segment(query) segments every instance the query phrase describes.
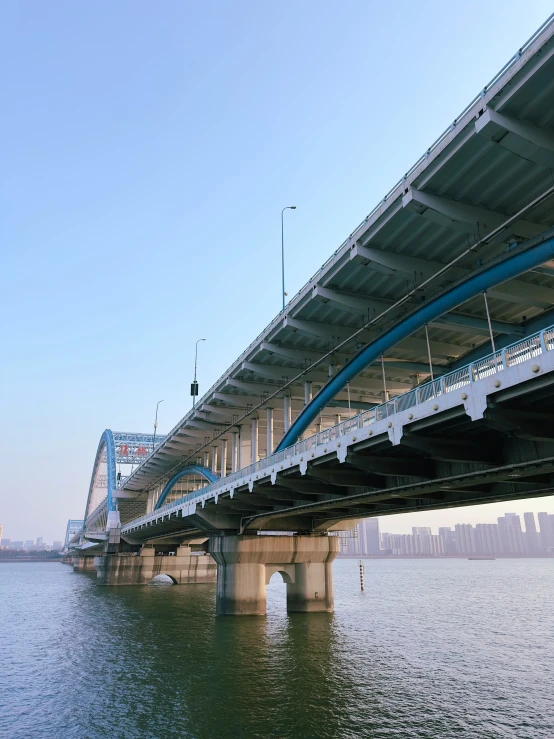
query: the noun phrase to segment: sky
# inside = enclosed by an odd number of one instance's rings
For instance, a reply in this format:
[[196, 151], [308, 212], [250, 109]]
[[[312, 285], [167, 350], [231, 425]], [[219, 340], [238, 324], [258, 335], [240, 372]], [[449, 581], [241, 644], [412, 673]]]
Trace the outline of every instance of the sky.
[[[4, 0], [0, 7], [0, 85], [2, 100], [0, 163], [0, 289], [1, 455], [0, 519], [6, 539], [63, 539], [67, 518], [82, 518], [97, 444], [103, 430], [151, 431], [157, 401], [161, 399], [158, 433], [167, 431], [189, 410], [195, 339], [201, 338], [198, 373], [201, 396], [280, 310], [280, 211], [285, 204], [298, 206], [287, 214], [287, 292], [292, 296], [552, 11], [550, 0], [506, 4], [503, 0], [375, 3], [368, 0], [283, 0], [277, 4], [256, 0], [152, 1], [140, 0]], [[408, 532], [412, 525], [452, 525], [458, 522], [493, 521], [505, 511], [554, 510], [554, 498], [387, 518], [383, 530]]]

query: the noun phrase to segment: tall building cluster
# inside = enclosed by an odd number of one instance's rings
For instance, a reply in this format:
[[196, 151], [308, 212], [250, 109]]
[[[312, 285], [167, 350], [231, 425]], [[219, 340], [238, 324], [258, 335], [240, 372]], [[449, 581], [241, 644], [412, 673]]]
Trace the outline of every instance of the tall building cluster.
[[412, 534], [397, 535], [385, 533], [382, 536], [382, 552], [385, 553], [409, 555], [445, 555], [444, 542], [440, 536], [432, 533], [430, 527], [412, 527]]
[[457, 524], [453, 527], [440, 527], [437, 534], [433, 534], [430, 527], [412, 527], [412, 534], [403, 534], [379, 533], [379, 520], [375, 518], [365, 519], [354, 529], [341, 537], [341, 555], [352, 555], [432, 556], [461, 556], [465, 555], [516, 556], [526, 556], [554, 554], [554, 514], [538, 513], [538, 529], [534, 512], [525, 512], [523, 528], [519, 515], [508, 513], [498, 518], [496, 524]]
[[35, 551], [61, 551], [63, 548], [63, 543], [60, 541], [54, 541], [52, 545], [44, 542], [43, 537], [39, 537], [35, 540], [15, 540], [4, 538], [2, 536], [4, 527], [0, 526], [0, 550], [21, 551], [25, 551], [30, 552]]

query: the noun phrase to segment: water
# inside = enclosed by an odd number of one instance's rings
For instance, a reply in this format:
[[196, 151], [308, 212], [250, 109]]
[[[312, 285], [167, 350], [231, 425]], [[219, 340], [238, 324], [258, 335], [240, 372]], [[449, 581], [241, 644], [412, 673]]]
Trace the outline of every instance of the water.
[[215, 617], [215, 586], [153, 584], [115, 588], [99, 587], [92, 577], [60, 564], [0, 564], [0, 738], [5, 739], [221, 739], [278, 738], [463, 739], [552, 739], [554, 735], [554, 560], [480, 560], [381, 560], [365, 562], [366, 593], [360, 593], [357, 560], [335, 562], [335, 615], [285, 615], [285, 588], [275, 575], [268, 589], [268, 617]]

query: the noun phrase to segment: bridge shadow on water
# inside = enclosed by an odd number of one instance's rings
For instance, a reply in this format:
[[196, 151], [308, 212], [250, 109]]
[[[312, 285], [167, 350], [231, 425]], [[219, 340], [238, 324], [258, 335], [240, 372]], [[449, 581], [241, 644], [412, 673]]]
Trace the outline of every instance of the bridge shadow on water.
[[[169, 582], [156, 581], [144, 586], [86, 588], [84, 594], [91, 619], [95, 621], [99, 639], [104, 640], [110, 665], [104, 684], [95, 683], [102, 696], [102, 704], [112, 708], [97, 717], [94, 736], [120, 736], [109, 731], [110, 715], [116, 718], [125, 737], [152, 739], [238, 737], [344, 737], [350, 709], [343, 697], [352, 692], [346, 664], [340, 657], [334, 614], [286, 614], [286, 587], [277, 573], [268, 587], [268, 613], [266, 617], [215, 617], [215, 586], [210, 584], [174, 586]], [[96, 618], [91, 615], [92, 600]]]

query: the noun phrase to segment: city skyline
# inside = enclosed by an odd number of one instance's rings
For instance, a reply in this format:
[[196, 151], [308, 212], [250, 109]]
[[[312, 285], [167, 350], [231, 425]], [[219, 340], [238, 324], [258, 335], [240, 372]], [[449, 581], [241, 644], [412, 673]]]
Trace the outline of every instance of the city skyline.
[[498, 517], [496, 523], [456, 523], [453, 528], [448, 526], [439, 527], [437, 533], [433, 533], [431, 526], [413, 526], [410, 534], [397, 534], [380, 530], [381, 522], [386, 521], [386, 517], [376, 517], [363, 520], [350, 531], [341, 535], [340, 554], [344, 556], [464, 556], [468, 555], [507, 556], [550, 556], [554, 554], [554, 515], [543, 511], [536, 513], [527, 510], [523, 515], [523, 526], [520, 515], [510, 511]]
[[387, 522], [387, 530], [395, 534], [401, 534], [410, 533], [413, 526], [429, 526], [435, 530], [443, 526], [453, 526], [457, 523], [468, 523], [474, 525], [478, 523], [496, 523], [498, 517], [503, 515], [507, 510], [523, 517], [525, 512], [533, 512], [536, 516], [541, 510], [554, 515], [554, 495], [540, 498], [530, 498], [514, 501], [462, 507], [424, 511], [415, 513], [399, 514], [381, 517], [382, 520]]
[[44, 540], [44, 537], [40, 536], [33, 539], [16, 539], [3, 536], [3, 526], [0, 524], [0, 550], [6, 550], [45, 551], [61, 551], [63, 548], [63, 539], [54, 540], [50, 543]]

